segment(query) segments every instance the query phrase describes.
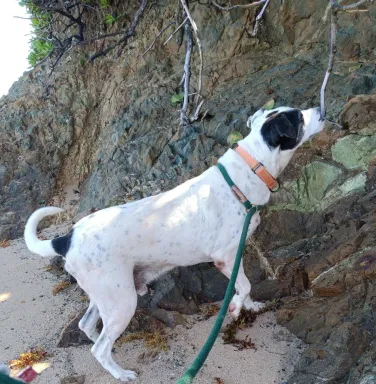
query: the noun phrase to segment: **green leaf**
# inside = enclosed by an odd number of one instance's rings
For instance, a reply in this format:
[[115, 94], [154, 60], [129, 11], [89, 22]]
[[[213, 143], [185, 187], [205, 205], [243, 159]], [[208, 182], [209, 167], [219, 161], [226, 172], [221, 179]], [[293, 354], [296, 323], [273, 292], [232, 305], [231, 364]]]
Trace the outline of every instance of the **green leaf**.
[[30, 45], [31, 49], [31, 50], [28, 56], [28, 61], [30, 65], [34, 67], [37, 63], [47, 56], [53, 49], [53, 45], [50, 42], [36, 38], [32, 40]]
[[263, 105], [263, 107], [265, 110], [269, 110], [273, 109], [275, 105], [275, 101], [272, 99], [270, 100]]
[[109, 0], [99, 0], [99, 4], [101, 8], [105, 9], [109, 7], [110, 5], [110, 4]]
[[105, 17], [105, 24], [110, 25], [110, 26], [114, 24], [116, 22], [117, 18], [110, 14], [106, 14]]
[[243, 135], [239, 132], [235, 131], [231, 133], [230, 133], [227, 138], [227, 143], [229, 147], [232, 147], [234, 144], [243, 139]]
[[179, 93], [181, 94], [176, 94], [172, 95], [171, 99], [170, 99], [172, 104], [176, 105], [182, 102], [184, 98], [184, 93]]

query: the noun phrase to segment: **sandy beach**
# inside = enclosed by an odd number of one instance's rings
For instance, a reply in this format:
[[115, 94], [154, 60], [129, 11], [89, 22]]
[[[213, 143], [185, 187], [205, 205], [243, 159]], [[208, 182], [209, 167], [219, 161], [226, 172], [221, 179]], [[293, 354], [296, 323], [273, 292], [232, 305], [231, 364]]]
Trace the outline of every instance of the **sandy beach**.
[[[0, 248], [0, 320], [1, 324], [0, 343], [0, 361], [7, 362], [33, 347], [42, 347], [50, 355], [44, 362], [34, 366], [39, 373], [36, 384], [54, 384], [78, 382], [88, 384], [118, 384], [97, 362], [90, 353], [90, 344], [77, 347], [57, 348], [57, 342], [62, 329], [75, 314], [86, 305], [80, 298], [82, 293], [75, 285], [54, 296], [52, 293], [53, 287], [63, 279], [46, 270], [50, 260], [29, 253], [22, 239], [10, 241], [9, 247]], [[252, 327], [239, 331], [238, 338], [244, 338], [248, 335], [256, 346], [256, 350], [248, 349], [239, 351], [232, 345], [225, 345], [220, 336], [197, 378], [195, 382], [205, 384], [221, 383], [226, 384], [247, 384], [251, 383], [264, 384], [281, 384], [288, 379], [304, 348], [301, 342], [284, 328], [276, 324], [275, 313], [269, 312], [259, 316]], [[140, 359], [140, 355], [147, 351], [143, 341], [136, 341], [115, 346], [114, 357], [123, 368], [135, 370], [139, 375], [135, 383], [144, 384], [174, 383], [192, 362], [210, 331], [215, 317], [204, 320], [201, 315], [186, 316], [187, 325], [167, 330], [169, 351], [159, 353], [152, 358]], [[52, 227], [43, 231], [43, 235], [50, 238], [57, 233], [63, 233], [66, 228], [62, 225], [58, 228]], [[72, 376], [81, 376], [80, 381], [61, 380]]]

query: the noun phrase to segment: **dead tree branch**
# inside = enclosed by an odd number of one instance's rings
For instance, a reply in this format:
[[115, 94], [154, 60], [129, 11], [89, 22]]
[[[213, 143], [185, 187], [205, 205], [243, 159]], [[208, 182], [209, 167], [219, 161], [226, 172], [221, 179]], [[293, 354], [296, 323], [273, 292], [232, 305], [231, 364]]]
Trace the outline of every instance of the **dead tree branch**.
[[337, 51], [336, 39], [337, 35], [338, 27], [338, 11], [345, 11], [351, 9], [355, 9], [367, 1], [373, 2], [373, 0], [362, 0], [352, 4], [344, 5], [343, 6], [339, 5], [338, 0], [330, 0], [330, 9], [331, 13], [330, 30], [329, 56], [328, 65], [321, 88], [320, 93], [320, 111], [321, 119], [329, 122], [339, 127], [341, 127], [339, 124], [329, 121], [326, 116], [325, 97], [325, 92], [329, 77], [332, 72]]
[[114, 49], [122, 45], [124, 46], [127, 43], [128, 39], [134, 35], [137, 24], [138, 25], [140, 18], [141, 18], [148, 3], [148, 0], [142, 0], [142, 2], [137, 12], [136, 13], [134, 18], [129, 29], [125, 32], [123, 37], [115, 43], [107, 47], [105, 50], [98, 52], [90, 57], [90, 61], [92, 62], [99, 57], [105, 56], [109, 53]]
[[179, 31], [181, 27], [183, 27], [186, 22], [188, 19], [188, 18], [187, 16], [184, 20], [176, 29], [169, 37], [164, 43], [163, 45], [167, 44], [174, 35]]
[[[375, 1], [373, 0], [360, 0], [358, 2], [346, 5], [339, 5], [336, 1], [335, 7], [340, 11], [344, 11], [358, 8], [361, 5], [367, 2], [373, 3]], [[333, 5], [332, 6], [333, 8]]]
[[321, 88], [320, 95], [320, 105], [321, 110], [320, 112], [322, 120], [325, 120], [326, 116], [325, 99], [325, 91], [329, 77], [332, 71], [334, 63], [335, 55], [337, 51], [336, 40], [338, 25], [338, 10], [335, 6], [336, 4], [336, 0], [331, 0], [331, 14], [330, 33], [329, 56], [328, 66], [325, 75]]
[[254, 38], [257, 35], [258, 29], [259, 24], [263, 16], [270, 1], [271, 0], [266, 0], [263, 7], [262, 8], [260, 12], [257, 16], [256, 18], [254, 27], [252, 35]]
[[191, 26], [190, 22], [185, 24], [186, 48], [186, 55], [184, 67], [184, 95], [183, 104], [180, 113], [180, 126], [184, 126], [188, 124], [187, 112], [188, 108], [189, 94], [190, 72], [190, 68], [192, 49], [193, 45], [192, 36]]
[[202, 100], [198, 105], [196, 108], [196, 110], [192, 117], [189, 119], [190, 123], [197, 121], [199, 119], [200, 111], [204, 102], [204, 100]]
[[159, 32], [150, 45], [141, 56], [145, 56], [147, 52], [149, 52], [154, 46], [159, 37], [172, 25], [176, 24], [176, 22], [174, 21], [172, 21], [168, 23], [166, 27], [165, 27], [160, 31]]
[[219, 5], [216, 1], [212, 0], [212, 3], [218, 8], [224, 11], [229, 11], [238, 8], [249, 8], [251, 7], [260, 5], [266, 2], [268, 1], [266, 0], [262, 0], [256, 1], [252, 3], [243, 5], [237, 5], [226, 7]]
[[186, 0], [181, 0], [181, 3], [184, 9], [185, 13], [189, 20], [194, 31], [198, 48], [199, 52], [200, 60], [198, 83], [196, 101], [196, 105], [197, 105], [201, 96], [202, 81], [203, 63], [203, 58], [202, 47], [197, 26], [188, 8], [188, 6]]

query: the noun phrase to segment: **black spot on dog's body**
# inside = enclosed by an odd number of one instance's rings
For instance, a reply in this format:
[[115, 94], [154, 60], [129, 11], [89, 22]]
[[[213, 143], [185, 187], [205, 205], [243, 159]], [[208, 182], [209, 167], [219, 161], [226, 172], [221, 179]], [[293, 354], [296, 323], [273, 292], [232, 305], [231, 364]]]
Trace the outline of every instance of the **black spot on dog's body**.
[[67, 235], [56, 238], [51, 241], [52, 246], [56, 253], [64, 257], [65, 257], [70, 248], [73, 234], [73, 228]]
[[261, 129], [261, 134], [266, 143], [273, 148], [279, 147], [283, 150], [290, 150], [296, 147], [302, 138], [304, 121], [303, 116], [300, 110], [295, 109], [286, 112], [270, 114], [270, 118], [266, 120]]

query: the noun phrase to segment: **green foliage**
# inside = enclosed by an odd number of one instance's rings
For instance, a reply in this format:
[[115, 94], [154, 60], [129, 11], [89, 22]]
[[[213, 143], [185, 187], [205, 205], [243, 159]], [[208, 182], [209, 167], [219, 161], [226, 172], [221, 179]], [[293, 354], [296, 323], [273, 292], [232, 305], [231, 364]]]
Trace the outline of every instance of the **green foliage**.
[[176, 94], [172, 95], [171, 99], [170, 99], [172, 104], [175, 105], [179, 104], [183, 101], [184, 97], [184, 93], [179, 93], [181, 94]]
[[227, 138], [227, 143], [229, 147], [231, 147], [239, 141], [243, 139], [242, 133], [235, 131], [231, 133], [230, 133]]
[[36, 38], [31, 41], [31, 50], [28, 56], [28, 61], [30, 65], [34, 67], [37, 63], [43, 59], [53, 50], [53, 46], [50, 42]]
[[266, 103], [263, 106], [263, 107], [265, 110], [269, 110], [273, 109], [275, 105], [275, 101], [272, 99], [270, 100]]
[[27, 0], [23, 0], [18, 3], [22, 6], [26, 8], [31, 17], [31, 22], [33, 29], [33, 33], [34, 37], [30, 40], [30, 52], [28, 56], [28, 61], [30, 65], [34, 67], [40, 61], [46, 57], [53, 49], [53, 44], [45, 40], [45, 35], [44, 31], [48, 26], [51, 20], [51, 16], [49, 13], [42, 11], [36, 6], [31, 2]]
[[106, 9], [110, 6], [110, 0], [99, 0], [99, 4], [101, 8]]
[[105, 17], [105, 24], [111, 26], [116, 22], [117, 18], [110, 14], [106, 14]]

